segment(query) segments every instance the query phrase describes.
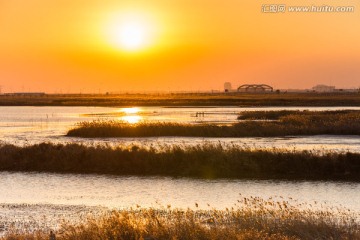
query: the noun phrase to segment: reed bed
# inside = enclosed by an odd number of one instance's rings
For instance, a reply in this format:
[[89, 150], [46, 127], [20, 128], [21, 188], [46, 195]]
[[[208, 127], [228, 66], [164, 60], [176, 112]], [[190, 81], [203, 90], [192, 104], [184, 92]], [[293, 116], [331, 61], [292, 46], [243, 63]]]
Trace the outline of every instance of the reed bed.
[[28, 146], [0, 145], [0, 171], [28, 171], [70, 173], [89, 173], [123, 175], [184, 177], [201, 178], [266, 179], [285, 179], [294, 180], [298, 179], [319, 180], [337, 180], [360, 181], [360, 154], [354, 153], [343, 153], [329, 152], [322, 154], [311, 151], [291, 151], [275, 149], [266, 150], [262, 149], [256, 150], [240, 147], [236, 145], [206, 144], [191, 146], [172, 146], [140, 147], [135, 145], [126, 148], [120, 147], [111, 147], [102, 145], [90, 146], [75, 144], [59, 144], [44, 143]]
[[330, 111], [332, 110], [324, 111], [312, 111], [306, 110], [302, 111], [298, 110], [280, 110], [278, 111], [244, 111], [238, 116], [238, 120], [279, 120], [286, 121], [288, 116], [297, 117], [305, 117], [311, 120], [321, 120], [325, 121], [329, 118], [342, 118], [347, 117], [354, 118], [358, 118], [360, 114], [360, 110], [342, 110]]
[[[166, 208], [156, 209], [144, 209], [139, 206], [134, 209], [109, 211], [100, 216], [89, 216], [87, 220], [78, 224], [73, 224], [64, 222], [60, 228], [56, 230], [55, 235], [57, 240], [85, 240], [122, 239], [126, 240], [147, 239], [161, 239], [196, 240], [201, 239], [205, 240], [226, 239], [248, 239], [289, 240], [302, 239], [306, 240], [321, 239], [360, 239], [360, 229], [358, 214], [344, 210], [332, 209], [317, 210], [312, 207], [297, 206], [285, 200], [277, 201], [270, 199], [266, 200], [254, 197], [240, 199], [233, 208], [224, 210], [172, 209], [170, 204]], [[24, 229], [13, 229], [8, 231], [2, 240], [49, 240], [49, 230], [28, 231]]]
[[[239, 120], [246, 120], [230, 125], [206, 124], [190, 124], [166, 122], [142, 122], [135, 124], [130, 124], [125, 122], [112, 120], [96, 120], [89, 122], [79, 122], [76, 127], [68, 131], [67, 136], [92, 138], [101, 137], [148, 137], [171, 136], [194, 137], [266, 137], [285, 136], [308, 135], [360, 135], [360, 111], [333, 111], [329, 112], [291, 111], [282, 111], [268, 112], [245, 112], [239, 116]], [[277, 120], [275, 121], [252, 121], [254, 120]]]

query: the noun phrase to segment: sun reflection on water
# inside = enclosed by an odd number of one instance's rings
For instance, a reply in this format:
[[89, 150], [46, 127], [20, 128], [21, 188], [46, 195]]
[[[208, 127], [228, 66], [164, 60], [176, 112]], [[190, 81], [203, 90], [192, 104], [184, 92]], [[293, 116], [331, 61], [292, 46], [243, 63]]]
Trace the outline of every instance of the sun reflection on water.
[[133, 107], [129, 108], [122, 108], [120, 111], [126, 114], [136, 114], [140, 112], [140, 108], [136, 107]]
[[134, 124], [139, 123], [142, 119], [142, 117], [140, 116], [135, 115], [133, 116], [126, 116], [120, 117], [120, 120], [126, 122], [131, 123], [129, 124]]
[[139, 116], [140, 108], [136, 107], [132, 107], [130, 108], [123, 108], [119, 111], [121, 112], [125, 114], [125, 115], [119, 118], [122, 121], [127, 122], [131, 124], [135, 124], [141, 121], [143, 117]]

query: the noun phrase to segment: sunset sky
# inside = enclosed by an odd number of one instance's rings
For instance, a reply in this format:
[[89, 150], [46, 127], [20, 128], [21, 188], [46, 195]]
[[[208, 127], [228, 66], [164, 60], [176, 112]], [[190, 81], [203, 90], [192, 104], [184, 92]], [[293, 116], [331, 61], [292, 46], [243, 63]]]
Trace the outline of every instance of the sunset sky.
[[[52, 93], [137, 91], [222, 90], [224, 82], [229, 81], [235, 86], [247, 83], [266, 83], [278, 88], [310, 88], [317, 84], [328, 84], [343, 88], [360, 87], [360, 1], [356, 0], [301, 1], [295, 0], [270, 1], [264, 0], [87, 0], [0, 0], [0, 83], [3, 92], [26, 91], [43, 91]], [[314, 5], [355, 6], [355, 12], [349, 13], [261, 13], [261, 5], [270, 3], [293, 5]]]

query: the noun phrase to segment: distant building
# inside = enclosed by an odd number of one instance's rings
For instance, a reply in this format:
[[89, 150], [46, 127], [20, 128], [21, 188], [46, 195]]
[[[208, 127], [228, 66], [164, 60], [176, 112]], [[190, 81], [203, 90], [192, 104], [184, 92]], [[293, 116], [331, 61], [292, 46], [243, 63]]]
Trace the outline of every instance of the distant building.
[[225, 82], [224, 85], [224, 90], [225, 92], [229, 92], [232, 91], [232, 86], [230, 82]]
[[273, 87], [270, 86], [265, 84], [243, 84], [245, 85], [241, 85], [238, 89], [237, 88], [238, 92], [245, 92], [256, 93], [273, 92]]
[[312, 90], [316, 92], [334, 92], [335, 90], [335, 86], [321, 85], [317, 85], [313, 87]]

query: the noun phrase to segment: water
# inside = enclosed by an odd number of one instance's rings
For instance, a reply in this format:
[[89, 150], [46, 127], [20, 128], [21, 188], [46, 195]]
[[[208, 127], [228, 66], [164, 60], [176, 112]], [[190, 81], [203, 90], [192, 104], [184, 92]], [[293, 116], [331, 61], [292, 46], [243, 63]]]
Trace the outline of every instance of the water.
[[[293, 201], [309, 203], [318, 202], [320, 207], [344, 207], [360, 214], [360, 184], [341, 182], [304, 182], [237, 180], [207, 180], [179, 179], [160, 177], [123, 177], [96, 175], [21, 173], [0, 172], [0, 232], [14, 220], [18, 224], [35, 223], [44, 228], [58, 226], [60, 219], [82, 219], [89, 213], [97, 213], [110, 208], [128, 208], [137, 205], [159, 208], [168, 204], [178, 208], [194, 208], [196, 202], [202, 210], [210, 207], [222, 209], [233, 206], [239, 198], [252, 196], [266, 198], [273, 196], [291, 197]], [[237, 116], [243, 111], [266, 110], [314, 110], [318, 111], [329, 110], [352, 109], [360, 110], [360, 107], [332, 108], [327, 107], [305, 108], [284, 107], [274, 108], [239, 108], [233, 107], [195, 108], [173, 108], [155, 107], [133, 108], [69, 107], [0, 107], [0, 142], [23, 145], [45, 142], [62, 143], [74, 142], [86, 144], [99, 144], [122, 145], [138, 144], [143, 146], [167, 144], [178, 144], [228, 143], [255, 148], [282, 148], [294, 150], [343, 151], [360, 152], [360, 136], [328, 136], [260, 138], [185, 138], [174, 137], [158, 138], [112, 138], [92, 139], [70, 138], [65, 136], [67, 130], [75, 126], [77, 122], [98, 119], [115, 119], [134, 123], [140, 121], [171, 121], [191, 123], [207, 122], [228, 124], [236, 121]], [[204, 112], [205, 116], [195, 115], [199, 112]]]
[[230, 180], [226, 179], [214, 180], [208, 180], [162, 177], [145, 177], [69, 174], [27, 173], [21, 173], [1, 172], [0, 177], [0, 190], [1, 194], [0, 201], [3, 204], [47, 204], [79, 206], [101, 206], [111, 208], [129, 208], [137, 204], [143, 207], [156, 207], [170, 204], [175, 208], [194, 208], [196, 202], [200, 208], [208, 208], [207, 203], [213, 208], [222, 209], [232, 207], [242, 197], [256, 196], [266, 198], [278, 196], [286, 197], [294, 197], [301, 202], [312, 202], [316, 201], [330, 204], [334, 206], [345, 207], [355, 211], [360, 211], [359, 201], [360, 197], [360, 183], [331, 182], [287, 181], [255, 180]]

